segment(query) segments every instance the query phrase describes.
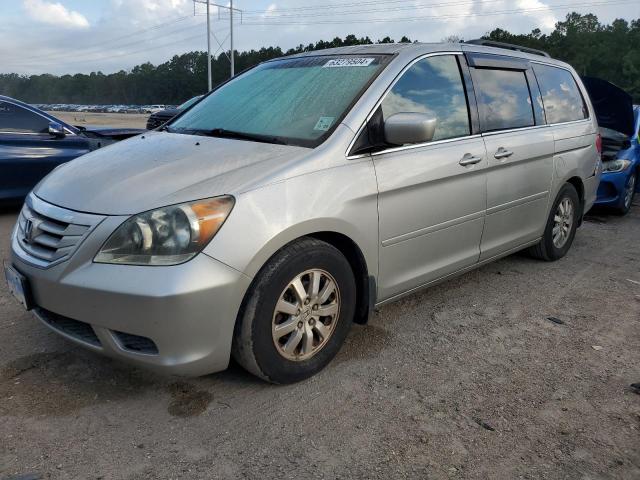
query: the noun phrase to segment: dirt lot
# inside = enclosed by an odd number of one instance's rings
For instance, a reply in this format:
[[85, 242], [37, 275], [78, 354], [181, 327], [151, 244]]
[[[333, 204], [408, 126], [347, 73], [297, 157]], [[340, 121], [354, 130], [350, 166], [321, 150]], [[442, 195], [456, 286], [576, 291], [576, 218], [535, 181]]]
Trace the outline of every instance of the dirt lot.
[[[368, 326], [354, 326], [347, 343], [335, 361], [316, 378], [291, 386], [271, 386], [251, 377], [235, 365], [224, 373], [184, 381], [155, 375], [100, 357], [67, 343], [20, 309], [0, 283], [0, 479], [13, 478], [95, 479], [312, 478], [626, 479], [640, 479], [640, 396], [628, 387], [640, 378], [640, 205], [625, 219], [600, 213], [584, 224], [568, 257], [552, 265], [516, 255], [381, 309]], [[15, 212], [0, 214], [0, 256], [6, 258]], [[556, 317], [565, 323], [553, 323], [547, 317]]]
[[146, 128], [146, 124], [149, 114], [90, 113], [70, 112], [47, 112], [69, 124], [83, 126], [89, 125], [96, 126], [107, 126], [133, 128]]

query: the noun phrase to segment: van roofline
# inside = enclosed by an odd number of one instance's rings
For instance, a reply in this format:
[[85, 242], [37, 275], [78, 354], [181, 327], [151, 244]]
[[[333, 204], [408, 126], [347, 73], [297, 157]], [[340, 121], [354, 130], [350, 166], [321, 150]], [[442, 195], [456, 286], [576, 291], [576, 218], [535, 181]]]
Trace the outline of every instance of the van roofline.
[[529, 49], [517, 47], [511, 48], [501, 47], [492, 42], [481, 44], [470, 41], [474, 43], [465, 42], [455, 43], [424, 43], [420, 42], [408, 43], [373, 44], [348, 46], [309, 51], [281, 57], [272, 60], [278, 60], [284, 58], [296, 58], [316, 56], [335, 55], [393, 55], [405, 57], [416, 57], [425, 54], [443, 52], [473, 52], [507, 56], [524, 59], [535, 62], [553, 64], [566, 67], [570, 65], [565, 62], [555, 59], [539, 51], [534, 52]]

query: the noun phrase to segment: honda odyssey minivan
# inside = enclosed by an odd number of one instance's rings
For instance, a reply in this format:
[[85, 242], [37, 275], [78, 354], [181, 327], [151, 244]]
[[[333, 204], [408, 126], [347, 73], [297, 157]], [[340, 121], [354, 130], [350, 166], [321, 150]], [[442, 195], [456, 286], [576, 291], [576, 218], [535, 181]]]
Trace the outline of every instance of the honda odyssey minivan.
[[601, 169], [597, 123], [583, 85], [573, 68], [540, 52], [480, 42], [461, 44], [382, 44], [315, 51], [265, 62], [228, 81], [162, 128], [91, 153], [56, 169], [29, 194], [12, 235], [12, 257], [4, 272], [15, 296], [52, 330], [96, 352], [179, 375], [200, 375], [225, 369], [232, 357], [254, 375], [275, 383], [297, 382], [322, 370], [338, 352], [353, 322], [365, 323], [376, 307], [523, 249], [542, 260], [553, 261], [567, 254], [584, 214], [594, 202]]

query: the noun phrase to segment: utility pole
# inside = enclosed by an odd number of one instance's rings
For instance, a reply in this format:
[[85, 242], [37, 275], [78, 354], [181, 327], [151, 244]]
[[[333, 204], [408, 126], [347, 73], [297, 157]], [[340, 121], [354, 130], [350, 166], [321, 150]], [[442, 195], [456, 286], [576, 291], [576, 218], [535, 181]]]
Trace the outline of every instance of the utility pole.
[[229, 8], [230, 14], [230, 50], [231, 78], [234, 77], [234, 38], [233, 31], [234, 33], [233, 22], [233, 10], [234, 12], [233, 4], [233, 0], [230, 0], [230, 10]]
[[206, 4], [207, 28], [207, 62], [208, 84], [208, 91], [212, 91], [212, 80], [211, 47], [211, 43], [210, 20], [210, 0], [207, 0]]
[[[209, 92], [212, 88], [212, 75], [211, 52], [211, 37], [212, 35], [210, 21], [210, 6], [214, 6], [218, 8], [218, 14], [221, 9], [227, 9], [230, 13], [230, 54], [229, 58], [231, 66], [230, 73], [232, 78], [235, 74], [234, 36], [234, 12], [240, 13], [240, 22], [242, 25], [243, 15], [243, 11], [233, 7], [233, 0], [229, 0], [230, 4], [228, 6], [215, 3], [210, 0], [193, 0], [194, 4], [194, 16], [195, 14], [195, 4], [197, 3], [206, 4], [207, 28], [207, 52], [208, 58], [207, 62], [208, 70], [208, 84]], [[222, 46], [218, 40], [216, 39], [221, 48]]]

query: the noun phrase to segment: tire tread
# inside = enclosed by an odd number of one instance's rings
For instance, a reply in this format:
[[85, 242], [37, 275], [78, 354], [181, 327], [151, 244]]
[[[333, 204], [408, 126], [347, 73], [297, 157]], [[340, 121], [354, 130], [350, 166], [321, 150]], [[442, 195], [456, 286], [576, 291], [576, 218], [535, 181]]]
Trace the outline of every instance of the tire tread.
[[272, 256], [256, 275], [246, 295], [238, 314], [234, 334], [232, 349], [232, 356], [244, 369], [270, 383], [279, 383], [262, 370], [255, 355], [253, 345], [253, 320], [256, 314], [260, 296], [257, 292], [263, 291], [265, 286], [279, 269], [291, 258], [307, 252], [311, 249], [325, 249], [342, 256], [342, 252], [335, 247], [323, 241], [310, 237], [302, 237], [294, 242], [284, 246]]

